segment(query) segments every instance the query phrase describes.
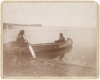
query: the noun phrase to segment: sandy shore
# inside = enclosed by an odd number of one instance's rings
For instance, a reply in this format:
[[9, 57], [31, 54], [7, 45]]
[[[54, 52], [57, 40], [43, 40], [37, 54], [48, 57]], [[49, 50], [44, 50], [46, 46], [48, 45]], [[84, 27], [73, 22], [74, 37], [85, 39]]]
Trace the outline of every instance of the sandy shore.
[[94, 67], [89, 66], [85, 65], [79, 65], [75, 64], [67, 63], [62, 60], [63, 61], [58, 60], [58, 58], [53, 59], [49, 60], [39, 59], [33, 60], [35, 59], [25, 59], [20, 56], [21, 57], [16, 57], [15, 55], [7, 56], [9, 55], [4, 55], [4, 61], [3, 65], [4, 63], [3, 67], [4, 65], [3, 70], [4, 72], [3, 73], [4, 77], [24, 77], [22, 76], [27, 77], [70, 77], [68, 76], [75, 77], [73, 76], [78, 77], [91, 77], [96, 76], [96, 68]]

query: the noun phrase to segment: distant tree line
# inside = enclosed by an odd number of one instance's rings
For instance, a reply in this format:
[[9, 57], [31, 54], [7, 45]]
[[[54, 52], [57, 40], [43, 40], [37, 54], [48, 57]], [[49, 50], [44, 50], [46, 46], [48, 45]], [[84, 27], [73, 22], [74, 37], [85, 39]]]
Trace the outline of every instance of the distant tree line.
[[13, 29], [13, 26], [39, 26], [39, 27], [43, 25], [39, 24], [19, 24], [7, 23], [3, 23], [3, 29]]

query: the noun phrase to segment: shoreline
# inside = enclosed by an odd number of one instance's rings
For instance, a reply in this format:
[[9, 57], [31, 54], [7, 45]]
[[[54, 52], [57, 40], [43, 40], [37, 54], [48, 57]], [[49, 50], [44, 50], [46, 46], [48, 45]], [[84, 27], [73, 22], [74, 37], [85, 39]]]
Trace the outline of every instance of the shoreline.
[[[20, 77], [24, 76], [28, 77], [27, 76], [33, 77], [31, 76], [36, 77], [42, 77], [46, 76], [53, 77], [64, 77], [71, 76], [71, 77], [75, 76], [78, 77], [76, 76], [80, 77], [83, 76], [85, 77], [90, 76], [94, 76], [94, 77], [96, 76], [96, 72], [95, 70], [96, 68], [91, 66], [81, 65], [65, 63], [65, 62], [57, 60], [50, 60], [44, 59], [46, 60], [40, 59], [34, 60], [20, 59], [23, 60], [19, 62], [19, 59], [15, 60], [13, 60], [10, 58], [11, 60], [9, 64], [9, 66], [5, 66], [8, 64], [4, 64], [4, 73], [3, 71], [5, 78], [6, 76], [10, 77], [11, 76], [16, 77], [20, 76]], [[9, 61], [10, 60], [6, 61], [9, 62]]]

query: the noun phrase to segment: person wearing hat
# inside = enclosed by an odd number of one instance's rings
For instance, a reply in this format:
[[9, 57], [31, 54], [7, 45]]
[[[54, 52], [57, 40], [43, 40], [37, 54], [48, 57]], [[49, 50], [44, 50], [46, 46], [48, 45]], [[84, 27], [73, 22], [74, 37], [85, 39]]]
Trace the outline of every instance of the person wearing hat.
[[56, 40], [55, 43], [64, 42], [65, 40], [65, 39], [62, 33], [58, 34], [60, 35], [59, 40]]
[[27, 43], [28, 42], [24, 39], [23, 34], [24, 36], [24, 30], [20, 30], [20, 31], [15, 42], [15, 44], [16, 44], [21, 47], [25, 46]]

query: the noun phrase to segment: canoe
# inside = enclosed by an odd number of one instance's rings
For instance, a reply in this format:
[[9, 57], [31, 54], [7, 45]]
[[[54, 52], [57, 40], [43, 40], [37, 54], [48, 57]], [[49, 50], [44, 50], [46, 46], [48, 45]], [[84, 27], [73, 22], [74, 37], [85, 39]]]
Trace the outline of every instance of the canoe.
[[[53, 52], [65, 49], [72, 46], [73, 42], [71, 38], [66, 38], [68, 39], [64, 42], [56, 43], [49, 43], [35, 44], [30, 44], [33, 49], [35, 53], [42, 52]], [[17, 55], [19, 50], [20, 51], [23, 50], [23, 47], [20, 47], [14, 44], [14, 41], [10, 41], [12, 42], [5, 43], [3, 46], [3, 51], [4, 53], [8, 53], [10, 51], [11, 54], [15, 54], [16, 53]], [[24, 52], [26, 52], [26, 53], [30, 52], [28, 46], [25, 46], [24, 48]], [[13, 53], [13, 52], [14, 52], [14, 53]]]
[[73, 42], [71, 38], [66, 38], [68, 39], [64, 42], [56, 43], [49, 43], [35, 44], [31, 44], [32, 47], [35, 52], [41, 52], [52, 51], [56, 51], [64, 49], [70, 46], [72, 46]]

